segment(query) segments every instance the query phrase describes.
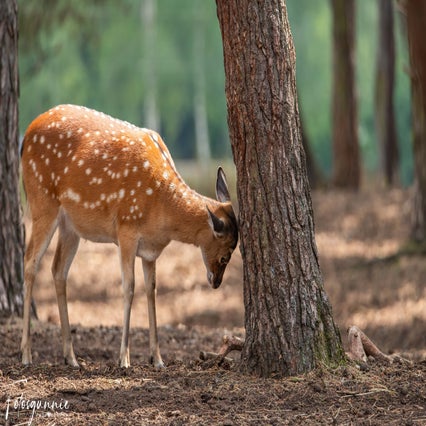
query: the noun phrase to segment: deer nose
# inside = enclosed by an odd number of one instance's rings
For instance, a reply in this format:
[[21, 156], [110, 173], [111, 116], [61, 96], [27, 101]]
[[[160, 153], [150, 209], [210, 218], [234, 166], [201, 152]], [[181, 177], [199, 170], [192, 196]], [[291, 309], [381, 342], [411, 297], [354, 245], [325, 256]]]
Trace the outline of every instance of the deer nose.
[[213, 280], [214, 282], [214, 276], [213, 272], [209, 271], [207, 273], [207, 279], [210, 285], [213, 287], [214, 283]]
[[217, 289], [221, 284], [222, 283], [223, 273], [216, 274], [216, 275], [212, 272], [208, 272], [207, 276], [209, 284], [213, 289]]

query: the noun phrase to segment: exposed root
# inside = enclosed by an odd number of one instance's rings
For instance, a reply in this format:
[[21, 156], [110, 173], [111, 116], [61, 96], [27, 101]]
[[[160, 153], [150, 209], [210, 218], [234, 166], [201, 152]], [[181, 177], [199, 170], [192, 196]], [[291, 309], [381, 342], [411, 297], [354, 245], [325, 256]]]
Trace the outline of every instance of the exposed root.
[[220, 366], [225, 360], [231, 362], [232, 362], [232, 359], [226, 357], [230, 352], [235, 350], [240, 351], [242, 350], [244, 344], [244, 340], [235, 336], [231, 336], [225, 335], [222, 339], [222, 345], [218, 353], [200, 351], [200, 359], [205, 360], [210, 360], [208, 359], [214, 360]]
[[[367, 337], [365, 333], [356, 326], [350, 326], [347, 331], [349, 346], [349, 350], [346, 354], [348, 358], [356, 362], [367, 363], [369, 356], [377, 360], [391, 364], [395, 361], [402, 363], [409, 363], [411, 362], [397, 355], [393, 355], [389, 356], [384, 353]], [[226, 356], [232, 351], [242, 351], [244, 342], [240, 337], [224, 335], [222, 339], [222, 344], [218, 353], [201, 351], [199, 355], [200, 359], [204, 361], [210, 360], [220, 366], [224, 361], [230, 362], [234, 361]]]
[[360, 361], [366, 363], [369, 357], [372, 357], [379, 361], [383, 361], [390, 364], [396, 360], [400, 362], [409, 363], [411, 362], [396, 355], [389, 356], [383, 353], [366, 335], [362, 330], [355, 326], [350, 326], [347, 331], [348, 334], [349, 350], [346, 354], [349, 358], [355, 361]]

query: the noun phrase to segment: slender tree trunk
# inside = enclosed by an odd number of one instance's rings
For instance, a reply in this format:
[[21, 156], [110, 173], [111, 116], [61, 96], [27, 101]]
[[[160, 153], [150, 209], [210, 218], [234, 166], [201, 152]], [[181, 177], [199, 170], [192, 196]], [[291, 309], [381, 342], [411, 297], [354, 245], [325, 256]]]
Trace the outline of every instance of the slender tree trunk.
[[194, 21], [194, 44], [193, 48], [194, 56], [194, 115], [195, 129], [196, 151], [197, 159], [200, 165], [204, 166], [210, 162], [211, 156], [208, 129], [207, 107], [206, 96], [205, 71], [203, 67], [204, 61], [205, 46], [204, 23], [203, 16], [201, 15], [202, 11], [197, 10]]
[[333, 158], [334, 164], [333, 181], [336, 186], [345, 188], [358, 189], [360, 182], [360, 158], [358, 142], [357, 111], [357, 104], [355, 88], [355, 0], [331, 0], [333, 16], [333, 71], [332, 118]]
[[141, 20], [143, 35], [143, 55], [142, 59], [143, 65], [143, 74], [146, 90], [144, 108], [144, 121], [147, 127], [160, 132], [160, 122], [157, 103], [157, 89], [156, 66], [156, 53], [155, 49], [156, 41], [156, 29], [155, 25], [156, 19], [156, 0], [142, 0], [141, 5]]
[[398, 172], [397, 170], [399, 158], [395, 121], [394, 108], [394, 86], [395, 64], [394, 24], [393, 9], [393, 2], [389, 0], [378, 0], [379, 12], [379, 38], [377, 58], [375, 107], [376, 132], [379, 145], [381, 167], [387, 185], [394, 185]]
[[416, 240], [421, 241], [425, 241], [426, 237], [426, 126], [426, 39], [425, 34], [426, 12], [426, 3], [423, 1], [411, 0], [407, 0], [406, 4], [407, 22], [407, 28], [410, 57], [411, 73], [412, 95], [413, 129], [413, 147], [415, 182], [415, 186], [414, 201], [412, 211], [412, 237]]
[[[310, 142], [306, 132], [306, 127], [302, 118], [300, 121], [302, 143], [304, 151], [305, 151], [306, 163], [308, 178], [311, 188], [316, 188], [320, 187], [323, 183], [324, 179], [320, 169], [311, 149]], [[303, 117], [303, 114], [300, 114], [300, 117]]]
[[240, 210], [239, 219], [241, 236], [240, 247], [243, 259], [246, 339], [242, 354], [241, 370], [267, 377], [293, 375], [311, 370], [319, 363], [341, 362], [343, 355], [339, 333], [333, 321], [330, 304], [324, 290], [314, 236], [313, 214], [304, 154], [302, 146], [295, 80], [295, 52], [288, 21], [286, 6], [284, 0], [253, 1], [249, 0], [216, 0], [223, 41], [229, 130], [235, 164], [237, 169], [237, 185]]
[[24, 229], [21, 217], [21, 209], [19, 193], [19, 160], [18, 109], [18, 39], [17, 16], [17, 4], [15, 0], [1, 0], [0, 5], [0, 313], [8, 315], [12, 313], [21, 314], [22, 309], [24, 234]]

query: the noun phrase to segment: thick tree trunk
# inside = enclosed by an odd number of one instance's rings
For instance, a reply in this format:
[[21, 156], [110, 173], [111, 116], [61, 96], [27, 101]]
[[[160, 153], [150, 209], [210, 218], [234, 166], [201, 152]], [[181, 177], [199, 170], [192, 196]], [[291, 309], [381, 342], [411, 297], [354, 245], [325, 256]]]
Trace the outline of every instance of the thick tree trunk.
[[19, 164], [18, 105], [18, 49], [17, 5], [15, 0], [1, 0], [0, 5], [0, 314], [7, 315], [14, 313], [21, 314], [22, 308], [24, 233], [24, 229], [21, 218], [21, 209], [19, 193]]
[[415, 181], [414, 189], [415, 187], [414, 201], [412, 211], [412, 237], [418, 241], [424, 241], [426, 237], [426, 125], [426, 40], [424, 30], [426, 19], [426, 3], [422, 1], [407, 0], [406, 5], [408, 38], [410, 54], [412, 92], [413, 128], [413, 149]]
[[332, 0], [333, 24], [333, 70], [332, 119], [333, 159], [334, 163], [333, 180], [334, 185], [345, 188], [358, 189], [360, 182], [360, 158], [358, 142], [357, 111], [357, 104], [355, 86], [355, 0]]
[[393, 96], [394, 92], [395, 58], [394, 29], [393, 6], [393, 2], [389, 0], [379, 0], [379, 38], [377, 58], [375, 108], [376, 131], [379, 147], [381, 164], [381, 168], [387, 185], [393, 185], [397, 177], [397, 170], [399, 158], [395, 121]]
[[330, 304], [324, 290], [314, 236], [313, 214], [301, 137], [295, 78], [295, 53], [284, 0], [252, 1], [216, 0], [223, 41], [229, 130], [235, 164], [237, 169], [237, 186], [240, 211], [239, 216], [241, 237], [240, 246], [243, 259], [246, 340], [242, 354], [241, 367], [243, 371], [264, 376], [276, 376], [293, 375], [311, 370], [319, 363], [341, 362], [343, 355], [339, 333], [333, 321]]

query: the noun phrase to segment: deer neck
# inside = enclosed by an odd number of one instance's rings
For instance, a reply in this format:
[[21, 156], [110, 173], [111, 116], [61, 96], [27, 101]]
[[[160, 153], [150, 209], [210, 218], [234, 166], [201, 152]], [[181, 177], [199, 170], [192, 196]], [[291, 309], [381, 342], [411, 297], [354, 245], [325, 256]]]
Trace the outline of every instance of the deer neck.
[[173, 187], [165, 195], [167, 199], [165, 215], [167, 231], [171, 239], [185, 243], [192, 244], [200, 246], [206, 232], [210, 231], [206, 206], [213, 208], [218, 202], [208, 197], [202, 196], [185, 184], [181, 184], [175, 189]]

